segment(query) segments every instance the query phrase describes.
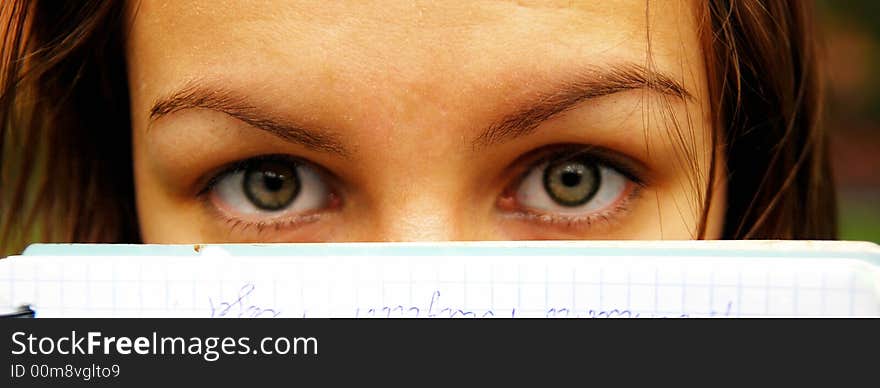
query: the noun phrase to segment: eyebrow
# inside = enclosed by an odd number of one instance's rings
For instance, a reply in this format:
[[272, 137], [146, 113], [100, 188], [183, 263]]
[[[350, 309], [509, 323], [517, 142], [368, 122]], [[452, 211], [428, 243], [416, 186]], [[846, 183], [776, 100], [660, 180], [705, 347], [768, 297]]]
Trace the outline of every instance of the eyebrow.
[[164, 116], [181, 110], [199, 108], [212, 110], [227, 114], [257, 129], [265, 131], [291, 143], [296, 143], [313, 150], [321, 152], [333, 153], [345, 157], [349, 156], [349, 152], [337, 136], [325, 130], [298, 125], [275, 117], [248, 103], [245, 97], [225, 88], [216, 88], [208, 87], [197, 82], [191, 82], [184, 87], [166, 97], [160, 98], [153, 104], [150, 110], [150, 121], [153, 122]]
[[540, 124], [555, 116], [571, 109], [584, 101], [631, 90], [644, 89], [675, 97], [684, 101], [693, 99], [692, 94], [680, 83], [670, 76], [633, 63], [626, 63], [608, 67], [607, 70], [587, 69], [576, 74], [570, 79], [558, 86], [551, 92], [540, 94], [536, 101], [522, 108], [492, 124], [473, 140], [474, 148], [482, 148], [506, 142], [533, 133]]

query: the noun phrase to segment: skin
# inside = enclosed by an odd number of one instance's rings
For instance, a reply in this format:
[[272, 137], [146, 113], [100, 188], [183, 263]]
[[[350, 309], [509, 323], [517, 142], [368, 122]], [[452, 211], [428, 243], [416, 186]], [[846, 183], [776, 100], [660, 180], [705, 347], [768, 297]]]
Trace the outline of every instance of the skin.
[[[147, 1], [130, 6], [132, 22], [127, 51], [131, 96], [137, 205], [143, 240], [148, 243], [243, 241], [383, 241], [554, 239], [694, 239], [711, 158], [705, 69], [699, 45], [695, 6], [669, 1], [507, 2], [303, 2]], [[620, 212], [612, 209], [590, 223], [551, 221], [553, 214], [530, 218], [508, 195], [529, 168], [529, 152], [560, 144], [597, 145], [635, 165], [646, 182]], [[206, 182], [230, 163], [265, 154], [292, 155], [318, 165], [331, 176], [334, 198], [329, 208], [273, 218], [237, 214], [204, 193]], [[528, 109], [577, 78], [602, 79], [603, 73], [627, 64], [649, 68], [681, 85], [688, 95], [682, 98], [644, 87], [582, 100], [536, 124], [527, 134], [486, 146], [486, 130], [512, 114]], [[342, 154], [285, 140], [228, 113], [197, 106], [177, 108], [161, 115], [150, 114], [156, 105], [186, 89], [214, 90], [267, 117], [336, 139]], [[724, 205], [723, 182], [717, 182], [705, 237], [719, 238]]]

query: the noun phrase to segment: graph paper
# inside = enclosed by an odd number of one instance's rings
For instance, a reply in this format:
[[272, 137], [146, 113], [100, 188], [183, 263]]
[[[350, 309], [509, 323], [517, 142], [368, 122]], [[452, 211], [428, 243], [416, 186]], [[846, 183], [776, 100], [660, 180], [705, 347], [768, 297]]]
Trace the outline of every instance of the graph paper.
[[29, 304], [38, 317], [270, 317], [517, 318], [523, 317], [566, 318], [719, 317], [880, 316], [880, 247], [870, 243], [842, 242], [538, 242], [215, 245], [34, 245], [22, 255], [0, 260], [0, 310], [11, 311]]

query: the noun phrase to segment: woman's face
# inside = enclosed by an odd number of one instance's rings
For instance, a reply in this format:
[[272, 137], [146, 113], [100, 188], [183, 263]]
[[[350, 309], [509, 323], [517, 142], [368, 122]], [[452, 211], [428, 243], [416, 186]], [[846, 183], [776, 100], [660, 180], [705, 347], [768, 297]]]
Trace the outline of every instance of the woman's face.
[[[696, 237], [711, 156], [704, 63], [699, 45], [696, 8], [684, 2], [633, 0], [608, 1], [374, 2], [209, 1], [143, 1], [132, 7], [133, 22], [127, 51], [131, 94], [137, 209], [145, 243], [244, 241], [363, 241], [577, 239], [687, 239]], [[709, 214], [707, 238], [718, 238], [725, 199], [716, 196]], [[724, 192], [722, 182], [715, 182], [717, 195]]]

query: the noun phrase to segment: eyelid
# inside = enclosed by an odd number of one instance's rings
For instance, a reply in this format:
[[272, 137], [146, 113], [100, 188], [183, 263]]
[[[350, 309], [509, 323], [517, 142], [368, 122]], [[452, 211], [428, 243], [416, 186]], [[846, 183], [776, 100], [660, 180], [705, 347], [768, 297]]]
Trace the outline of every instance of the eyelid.
[[644, 187], [650, 185], [652, 181], [653, 173], [646, 164], [634, 158], [604, 147], [585, 144], [564, 143], [566, 144], [555, 144], [541, 147], [522, 156], [511, 164], [518, 170], [518, 178], [513, 181], [511, 187], [515, 187], [520, 184], [525, 175], [534, 168], [546, 162], [562, 160], [566, 158], [574, 158], [585, 156], [601, 164], [613, 168], [639, 186]]
[[[276, 230], [293, 229], [317, 221], [339, 209], [341, 202], [339, 194], [339, 179], [322, 166], [297, 156], [281, 154], [265, 154], [241, 159], [212, 170], [201, 178], [196, 186], [199, 190], [196, 198], [206, 210], [228, 227], [229, 234], [234, 230], [243, 233], [250, 229], [255, 229], [258, 235], [267, 229]], [[253, 219], [246, 217], [233, 216], [216, 205], [213, 198], [215, 191], [224, 180], [244, 171], [255, 163], [260, 163], [265, 161], [275, 161], [294, 164], [296, 168], [305, 168], [318, 177], [326, 188], [328, 206], [320, 209], [299, 212], [282, 216], [258, 216]]]
[[265, 161], [273, 161], [290, 162], [305, 165], [313, 169], [322, 177], [333, 192], [337, 191], [339, 178], [324, 167], [319, 164], [310, 161], [304, 158], [292, 155], [280, 154], [266, 154], [243, 158], [233, 162], [225, 164], [206, 173], [196, 182], [195, 186], [197, 188], [196, 197], [203, 198], [216, 186], [217, 182], [226, 177], [237, 172], [242, 171], [250, 164]]
[[[642, 162], [625, 154], [601, 146], [565, 143], [545, 146], [525, 154], [513, 162], [512, 173], [517, 173], [504, 190], [497, 203], [505, 218], [537, 223], [549, 227], [558, 227], [562, 230], [579, 233], [601, 233], [624, 219], [630, 213], [645, 189], [653, 182], [653, 172]], [[563, 212], [537, 208], [521, 202], [518, 197], [526, 181], [538, 169], [546, 168], [550, 164], [568, 160], [585, 160], [591, 161], [613, 171], [627, 182], [627, 188], [616, 201], [606, 207], [583, 212]]]
[[623, 197], [611, 210], [603, 211], [591, 214], [579, 215], [557, 214], [548, 213], [537, 211], [530, 209], [518, 209], [505, 215], [511, 219], [526, 220], [530, 222], [539, 222], [544, 225], [549, 226], [561, 226], [568, 230], [576, 231], [578, 233], [587, 231], [594, 232], [600, 232], [621, 222], [632, 210], [633, 203], [638, 201], [642, 194], [642, 186], [635, 185], [630, 192]]

